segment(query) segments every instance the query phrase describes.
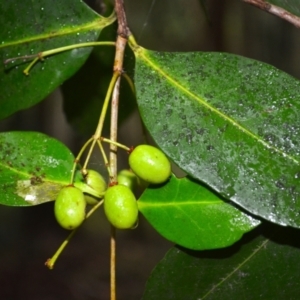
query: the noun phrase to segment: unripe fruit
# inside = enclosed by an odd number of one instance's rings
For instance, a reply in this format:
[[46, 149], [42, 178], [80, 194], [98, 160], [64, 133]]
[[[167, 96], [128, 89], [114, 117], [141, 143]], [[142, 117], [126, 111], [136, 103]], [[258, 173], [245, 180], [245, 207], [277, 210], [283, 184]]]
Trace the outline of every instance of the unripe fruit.
[[101, 174], [94, 170], [87, 170], [87, 174], [85, 178], [85, 181], [87, 185], [99, 194], [103, 193], [107, 188], [107, 185], [105, 180]]
[[109, 187], [106, 192], [104, 198], [104, 211], [109, 222], [115, 227], [119, 229], [127, 229], [131, 228], [136, 224], [138, 217], [138, 208], [135, 196], [129, 188], [123, 185], [114, 185], [116, 186]]
[[87, 204], [96, 205], [99, 201], [99, 199], [103, 198], [104, 194], [105, 190], [106, 192], [107, 186], [106, 182], [104, 179], [101, 174], [100, 175], [97, 171], [91, 170], [87, 170], [87, 172], [85, 176], [84, 181], [78, 181], [74, 182], [74, 186], [78, 188], [85, 193], [85, 197]]
[[86, 204], [83, 192], [79, 189], [75, 187], [69, 186], [61, 189], [56, 200], [55, 199], [54, 210], [55, 216], [57, 221], [63, 228], [71, 230], [78, 227], [84, 221], [85, 217], [85, 210]]
[[107, 190], [107, 185], [105, 180], [104, 180], [103, 176], [96, 171], [92, 170], [87, 170], [87, 174], [85, 178], [85, 181], [87, 186], [85, 186], [83, 191], [92, 195], [85, 195], [85, 199], [88, 204], [93, 205], [97, 204], [98, 202], [96, 196], [97, 194], [98, 198], [102, 198], [100, 195], [105, 192], [106, 188]]
[[163, 152], [157, 148], [149, 145], [139, 145], [130, 153], [129, 158], [129, 163], [130, 167], [135, 174], [143, 180], [152, 184], [159, 184], [164, 182], [168, 179], [171, 174], [171, 166], [170, 162]]
[[133, 172], [124, 169], [120, 171], [117, 177], [118, 184], [120, 184], [126, 186], [132, 190], [136, 187], [137, 183], [137, 177]]

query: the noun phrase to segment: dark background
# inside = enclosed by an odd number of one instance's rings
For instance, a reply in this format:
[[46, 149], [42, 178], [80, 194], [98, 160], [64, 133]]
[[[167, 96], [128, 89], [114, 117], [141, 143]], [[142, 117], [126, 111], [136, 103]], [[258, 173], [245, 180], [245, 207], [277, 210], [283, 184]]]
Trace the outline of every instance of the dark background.
[[[58, 260], [54, 270], [50, 271], [43, 264], [52, 255], [69, 233], [57, 225], [53, 215], [53, 202], [30, 208], [22, 208], [0, 207], [0, 299], [24, 299], [39, 300], [62, 299], [109, 299], [109, 226], [101, 210], [96, 213], [80, 228], [70, 244]], [[199, 0], [125, 0], [129, 25], [138, 42], [146, 48], [162, 51], [224, 51], [251, 57], [272, 64], [300, 79], [299, 61], [300, 45], [299, 31], [290, 24], [237, 0], [207, 0], [208, 20], [203, 12]], [[133, 300], [141, 298], [146, 280], [155, 265], [172, 245], [160, 237], [141, 216], [138, 229], [117, 232], [117, 292], [119, 300]], [[17, 130], [31, 130], [43, 132], [60, 140], [68, 146], [75, 154], [87, 137], [79, 134], [67, 123], [63, 110], [63, 96], [59, 88], [44, 101], [28, 110], [20, 112], [0, 122], [0, 131]], [[134, 125], [138, 119], [136, 111], [124, 122], [120, 131], [120, 139], [130, 145], [141, 142], [141, 130]], [[90, 4], [97, 9], [104, 9], [100, 2], [90, 0]], [[92, 167], [101, 164], [101, 158], [96, 156], [92, 162]]]

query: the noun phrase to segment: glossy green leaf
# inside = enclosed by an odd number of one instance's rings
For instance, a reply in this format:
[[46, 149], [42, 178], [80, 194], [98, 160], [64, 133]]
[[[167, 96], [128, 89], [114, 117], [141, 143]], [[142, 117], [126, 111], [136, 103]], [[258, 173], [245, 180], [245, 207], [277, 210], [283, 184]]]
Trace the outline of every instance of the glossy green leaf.
[[298, 299], [300, 288], [300, 271], [299, 264], [300, 248], [300, 236], [298, 231], [291, 229], [281, 232], [285, 237], [271, 241], [262, 236], [257, 237], [245, 243], [245, 240], [229, 248], [219, 250], [198, 252], [190, 251], [177, 247], [171, 249], [153, 271], [148, 280], [142, 300], [155, 300], [159, 299], [174, 300], [190, 299], [213, 300], [224, 300], [241, 299], [245, 300], [268, 299]]
[[173, 174], [169, 182], [160, 186], [151, 186], [145, 190], [138, 202], [139, 209], [153, 227], [163, 236], [167, 239], [186, 248], [199, 250], [219, 248], [229, 246], [241, 238], [244, 233], [249, 231], [256, 227], [260, 222], [229, 204], [225, 202], [212, 192], [202, 185], [187, 178], [178, 179]]
[[69, 184], [74, 160], [74, 157], [68, 148], [58, 141], [43, 134], [35, 132], [9, 132], [0, 134], [0, 190], [1, 194], [0, 203], [5, 205], [16, 206], [28, 206], [40, 204], [49, 201], [54, 200], [62, 186]]
[[135, 78], [138, 104], [144, 123], [157, 144], [178, 166], [192, 176], [204, 182], [223, 196], [238, 204], [252, 213], [282, 225], [300, 226], [300, 101], [300, 82], [294, 78], [267, 64], [243, 57], [224, 53], [167, 53], [150, 51], [137, 46], [133, 46], [136, 57]]
[[297, 0], [269, 0], [265, 2], [268, 2], [277, 6], [281, 7], [291, 13], [297, 16], [300, 16], [300, 8], [299, 1]]
[[[102, 29], [114, 21], [114, 17], [104, 18], [94, 12], [80, 0], [52, 1], [43, 0], [39, 1], [8, 1], [0, 0], [1, 17], [0, 22], [0, 58], [1, 62], [11, 58], [39, 53], [39, 52], [73, 44], [87, 42], [93, 42], [97, 39]], [[32, 69], [28, 77], [22, 73], [31, 60], [17, 59], [6, 64], [0, 63], [0, 104], [1, 108], [0, 118], [3, 118], [21, 109], [27, 108], [40, 101], [80, 68], [90, 53], [92, 48], [78, 48], [48, 57], [36, 64]]]

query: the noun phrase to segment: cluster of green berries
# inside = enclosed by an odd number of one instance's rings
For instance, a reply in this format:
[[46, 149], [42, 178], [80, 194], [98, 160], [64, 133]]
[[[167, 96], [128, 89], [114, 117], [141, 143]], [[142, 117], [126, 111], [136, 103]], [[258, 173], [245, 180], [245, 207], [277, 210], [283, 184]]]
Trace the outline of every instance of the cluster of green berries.
[[119, 229], [125, 229], [132, 228], [136, 225], [138, 218], [138, 208], [135, 196], [132, 191], [139, 180], [151, 184], [160, 184], [165, 182], [171, 174], [171, 165], [168, 159], [162, 151], [150, 145], [138, 145], [129, 155], [129, 164], [131, 171], [127, 170], [121, 171], [118, 175], [118, 184], [108, 187], [104, 178], [97, 172], [93, 170], [88, 170], [84, 178], [84, 183], [74, 186], [67, 186], [61, 189], [55, 202], [54, 209], [56, 218], [58, 222], [63, 228], [71, 230], [77, 228], [84, 221], [86, 213], [86, 204], [96, 205], [100, 199], [104, 197], [104, 211], [107, 218], [112, 225]]

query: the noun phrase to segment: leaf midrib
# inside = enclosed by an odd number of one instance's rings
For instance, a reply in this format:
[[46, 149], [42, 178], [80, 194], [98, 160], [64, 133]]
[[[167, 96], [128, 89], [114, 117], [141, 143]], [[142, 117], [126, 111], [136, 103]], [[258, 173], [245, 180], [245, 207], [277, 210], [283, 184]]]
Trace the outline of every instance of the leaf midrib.
[[261, 251], [259, 250], [261, 250], [266, 247], [266, 246], [269, 241], [268, 239], [264, 241], [254, 250], [254, 251], [239, 264], [238, 265], [237, 267], [218, 283], [214, 285], [213, 286], [201, 299], [203, 299], [210, 295], [211, 294], [221, 285], [225, 282], [232, 276], [242, 268], [247, 262], [251, 260], [252, 256], [253, 257]]
[[104, 18], [99, 16], [99, 17], [92, 22], [87, 23], [83, 26], [82, 24], [75, 27], [70, 28], [57, 29], [59, 30], [54, 33], [50, 33], [52, 32], [46, 34], [36, 35], [33, 37], [20, 39], [15, 41], [5, 43], [0, 45], [0, 49], [16, 45], [18, 45], [32, 42], [39, 41], [51, 38], [59, 37], [75, 33], [88, 31], [94, 29], [102, 29], [102, 26], [105, 27], [104, 24], [108, 24], [107, 25], [111, 24], [114, 20], [114, 18]]
[[300, 161], [292, 156], [262, 140], [260, 137], [252, 133], [252, 132], [245, 128], [235, 120], [226, 115], [213, 106], [209, 104], [203, 99], [193, 93], [167, 74], [161, 67], [151, 60], [151, 55], [147, 55], [150, 51], [139, 46], [133, 48], [134, 51], [137, 57], [143, 59], [146, 64], [150, 67], [155, 70], [168, 81], [184, 92], [186, 94], [197, 101], [205, 107], [222, 118], [230, 123], [234, 126], [238, 127], [240, 131], [241, 131], [252, 138], [256, 140], [260, 143], [265, 147], [273, 150], [277, 153], [284, 157], [289, 159], [298, 165], [300, 164]]
[[[11, 171], [13, 173], [21, 175], [27, 178], [28, 181], [31, 177], [32, 178], [32, 174], [30, 177], [30, 174], [28, 173], [23, 172], [25, 171], [20, 171], [7, 165], [5, 165], [2, 163], [0, 163], [0, 167], [4, 168], [2, 169], [7, 169]], [[51, 179], [51, 178], [46, 177], [42, 179], [42, 182], [49, 182], [59, 184], [61, 185], [62, 183], [65, 184], [66, 182], [69, 183], [68, 181], [59, 181]], [[24, 180], [26, 180], [25, 178]]]

